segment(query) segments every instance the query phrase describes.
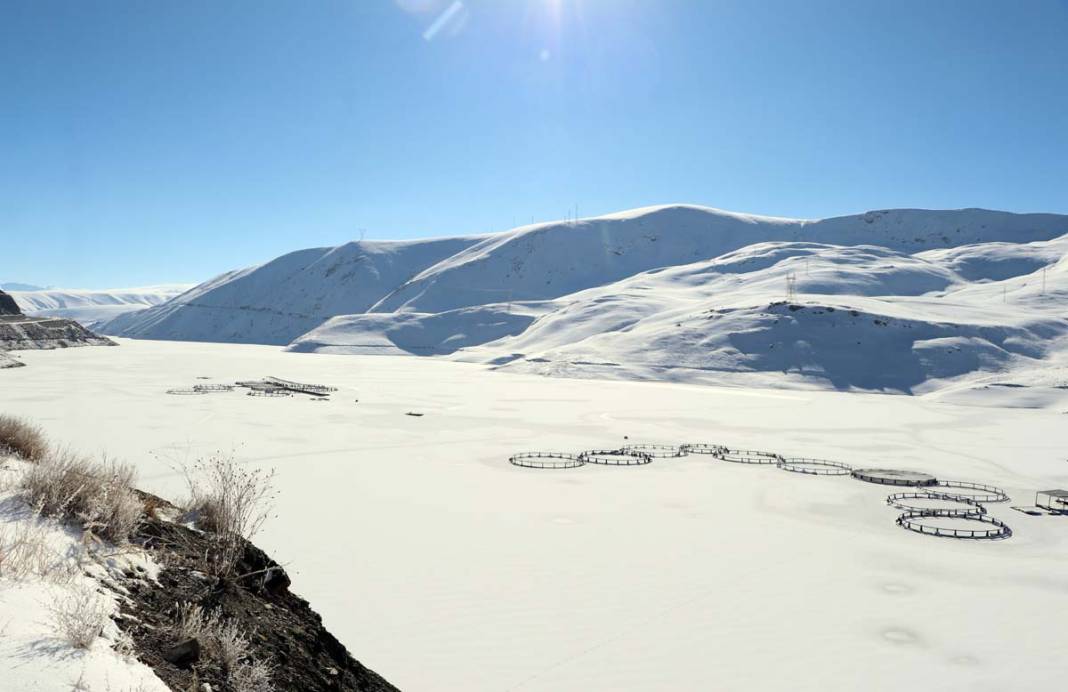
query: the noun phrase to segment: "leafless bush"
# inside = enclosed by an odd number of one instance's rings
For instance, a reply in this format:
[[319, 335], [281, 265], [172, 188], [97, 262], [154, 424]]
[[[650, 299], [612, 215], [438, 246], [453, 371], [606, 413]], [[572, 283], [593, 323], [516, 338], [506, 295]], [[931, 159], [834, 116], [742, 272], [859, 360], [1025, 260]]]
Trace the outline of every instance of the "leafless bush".
[[178, 607], [178, 617], [174, 632], [177, 637], [183, 639], [196, 638], [207, 656], [219, 663], [225, 672], [229, 673], [237, 668], [238, 664], [249, 655], [249, 642], [235, 621], [223, 621], [217, 613], [207, 613], [201, 606], [186, 603]]
[[72, 593], [51, 605], [50, 610], [56, 632], [74, 648], [87, 649], [96, 638], [100, 636], [109, 621], [111, 609], [105, 600], [91, 590], [86, 590], [80, 593]]
[[274, 472], [242, 468], [232, 457], [213, 457], [199, 462], [185, 472], [189, 493], [185, 509], [195, 516], [197, 527], [214, 534], [216, 550], [209, 559], [211, 572], [221, 576], [230, 576], [244, 548], [243, 539], [250, 539], [257, 533], [268, 516], [273, 498], [272, 484]]
[[259, 660], [253, 660], [241, 665], [229, 678], [230, 684], [235, 692], [274, 692], [275, 688], [271, 680], [274, 673], [274, 667], [269, 664]]
[[36, 462], [42, 459], [47, 453], [49, 448], [45, 437], [40, 428], [27, 422], [22, 419], [8, 415], [0, 415], [0, 455], [13, 455], [29, 461]]
[[27, 502], [41, 514], [76, 521], [85, 529], [114, 542], [123, 542], [131, 535], [141, 518], [144, 505], [132, 489], [134, 474], [132, 467], [104, 460], [96, 462], [67, 450], [60, 450], [48, 454], [24, 473], [20, 485]]
[[222, 619], [218, 612], [208, 614], [200, 605], [186, 604], [176, 605], [177, 615], [172, 634], [179, 639], [196, 638], [200, 644], [205, 656], [219, 664], [232, 688], [237, 692], [269, 692], [274, 689], [270, 681], [274, 669], [269, 664], [250, 658], [250, 642], [235, 621]]

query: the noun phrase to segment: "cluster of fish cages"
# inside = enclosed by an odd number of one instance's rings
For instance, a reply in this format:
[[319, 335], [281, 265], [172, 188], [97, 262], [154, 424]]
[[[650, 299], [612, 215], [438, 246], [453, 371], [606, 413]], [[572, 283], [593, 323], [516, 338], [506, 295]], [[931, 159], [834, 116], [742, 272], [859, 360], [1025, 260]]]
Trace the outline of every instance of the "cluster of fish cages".
[[333, 392], [337, 391], [336, 387], [325, 385], [296, 382], [275, 377], [269, 376], [261, 380], [243, 381], [236, 382], [236, 386], [250, 389], [249, 394], [265, 396], [289, 396], [293, 394], [302, 394], [317, 398], [325, 399]]
[[[575, 453], [538, 451], [517, 453], [508, 458], [511, 465], [535, 469], [572, 469], [591, 464], [611, 466], [637, 466], [650, 464], [654, 459], [676, 458], [703, 454], [717, 460], [743, 464], [774, 466], [788, 472], [819, 476], [847, 476], [868, 483], [912, 488], [886, 497], [886, 504], [902, 511], [895, 523], [908, 530], [926, 535], [964, 539], [1002, 539], [1011, 537], [1012, 531], [1005, 523], [989, 515], [984, 503], [1008, 501], [1009, 497], [1002, 488], [974, 482], [940, 480], [929, 474], [912, 470], [877, 468], [857, 469], [843, 462], [809, 457], [785, 457], [774, 452], [733, 448], [723, 445], [707, 443], [690, 443], [678, 445], [658, 444], [629, 444], [613, 449], [593, 449]], [[984, 524], [982, 528], [954, 524]], [[941, 503], [943, 506], [924, 506], [930, 502]]]
[[297, 382], [269, 376], [261, 380], [239, 381], [234, 384], [198, 384], [190, 388], [175, 388], [166, 390], [166, 394], [179, 395], [200, 395], [231, 392], [238, 387], [248, 389], [247, 395], [265, 397], [288, 397], [294, 394], [302, 394], [307, 395], [314, 401], [323, 401], [329, 398], [330, 393], [338, 391], [336, 387], [326, 385]]

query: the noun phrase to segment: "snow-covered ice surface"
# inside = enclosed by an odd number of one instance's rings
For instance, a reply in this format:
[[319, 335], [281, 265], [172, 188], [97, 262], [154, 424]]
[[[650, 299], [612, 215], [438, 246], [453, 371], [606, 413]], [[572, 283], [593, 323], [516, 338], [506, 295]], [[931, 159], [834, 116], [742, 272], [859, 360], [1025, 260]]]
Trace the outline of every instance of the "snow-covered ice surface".
[[[0, 456], [0, 550], [20, 541], [41, 547], [34, 563], [43, 567], [24, 574], [14, 573], [11, 555], [3, 555], [0, 572], [0, 691], [165, 692], [169, 689], [148, 667], [121, 651], [121, 634], [114, 622], [108, 619], [100, 635], [85, 649], [75, 648], [65, 639], [57, 625], [55, 611], [69, 609], [77, 602], [87, 609], [118, 615], [116, 595], [102, 585], [110, 576], [139, 566], [150, 579], [159, 569], [142, 550], [104, 545], [96, 549], [96, 559], [88, 556], [80, 531], [34, 515], [14, 491], [17, 476], [22, 473], [27, 463]], [[5, 386], [0, 401], [7, 400]]]
[[[660, 382], [564, 379], [492, 371], [484, 365], [427, 358], [309, 355], [260, 346], [123, 340], [119, 348], [25, 352], [27, 367], [0, 372], [0, 410], [36, 420], [57, 440], [88, 452], [105, 450], [137, 465], [144, 489], [174, 497], [183, 486], [168, 461], [231, 449], [248, 465], [276, 468], [280, 502], [258, 543], [288, 566], [295, 584], [354, 655], [404, 690], [635, 690], [1013, 690], [1049, 688], [1068, 674], [1062, 613], [1068, 612], [1068, 516], [1029, 517], [1008, 507], [1032, 502], [1034, 490], [1068, 486], [1068, 417], [1055, 399], [1035, 408], [1000, 407], [1003, 387], [970, 387], [963, 406], [939, 394], [907, 397], [830, 391], [716, 387]], [[644, 467], [536, 471], [509, 466], [507, 456], [521, 450], [573, 450], [620, 445], [625, 435], [634, 443], [711, 442], [870, 466], [908, 468], [1005, 487], [1013, 501], [989, 508], [1016, 533], [1006, 542], [969, 542], [921, 536], [894, 526], [895, 511], [884, 505], [889, 489], [841, 477], [816, 477], [695, 457], [657, 460]], [[241, 395], [167, 396], [167, 388], [269, 375], [339, 386], [328, 402]]]
[[13, 290], [9, 292], [15, 299], [22, 311], [27, 315], [63, 317], [74, 320], [90, 328], [123, 314], [163, 303], [193, 287], [193, 284], [165, 284], [156, 286], [112, 289], [65, 289], [59, 288], [32, 290]]

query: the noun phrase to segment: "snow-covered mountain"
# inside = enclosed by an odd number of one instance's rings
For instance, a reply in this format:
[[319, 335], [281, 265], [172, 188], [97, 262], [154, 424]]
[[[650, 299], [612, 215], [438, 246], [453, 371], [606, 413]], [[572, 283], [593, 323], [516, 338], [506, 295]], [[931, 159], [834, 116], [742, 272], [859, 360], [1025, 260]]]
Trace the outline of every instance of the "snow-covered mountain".
[[1042, 370], [1053, 384], [1064, 371], [1053, 366], [1067, 350], [1068, 216], [978, 210], [889, 210], [821, 220], [801, 220], [745, 215], [691, 205], [646, 208], [578, 221], [529, 225], [499, 234], [409, 242], [365, 242], [294, 252], [261, 266], [225, 274], [158, 306], [122, 316], [102, 326], [105, 333], [145, 338], [251, 342], [285, 345], [296, 351], [343, 353], [414, 353], [488, 362], [509, 370], [561, 375], [715, 381], [741, 376], [766, 382], [912, 392], [942, 387], [966, 374]]
[[156, 286], [114, 289], [46, 289], [9, 291], [26, 315], [63, 317], [74, 320], [90, 328], [128, 312], [139, 310], [163, 303], [191, 288], [193, 284], [167, 284]]

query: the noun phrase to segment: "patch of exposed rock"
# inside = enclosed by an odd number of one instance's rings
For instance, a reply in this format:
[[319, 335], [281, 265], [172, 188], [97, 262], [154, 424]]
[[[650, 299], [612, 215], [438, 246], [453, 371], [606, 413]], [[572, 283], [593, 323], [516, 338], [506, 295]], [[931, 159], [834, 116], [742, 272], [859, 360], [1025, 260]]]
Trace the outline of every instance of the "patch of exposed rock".
[[17, 304], [11, 296], [0, 289], [0, 315], [20, 315], [21, 311]]
[[[133, 639], [136, 656], [173, 690], [202, 690], [206, 682], [213, 692], [224, 692], [233, 689], [220, 663], [205, 654], [205, 644], [194, 639], [182, 639], [173, 630], [183, 604], [195, 605], [238, 628], [250, 642], [250, 656], [272, 668], [271, 683], [276, 690], [394, 692], [398, 689], [352, 657], [346, 648], [324, 627], [320, 616], [303, 599], [289, 591], [291, 581], [284, 569], [253, 544], [243, 540], [243, 550], [231, 577], [210, 576], [203, 559], [214, 550], [210, 535], [159, 517], [168, 511], [155, 511], [142, 524], [133, 540], [151, 552], [156, 562], [163, 566], [156, 583], [133, 574], [123, 585], [120, 626]], [[146, 494], [152, 504], [172, 509], [167, 502]]]

